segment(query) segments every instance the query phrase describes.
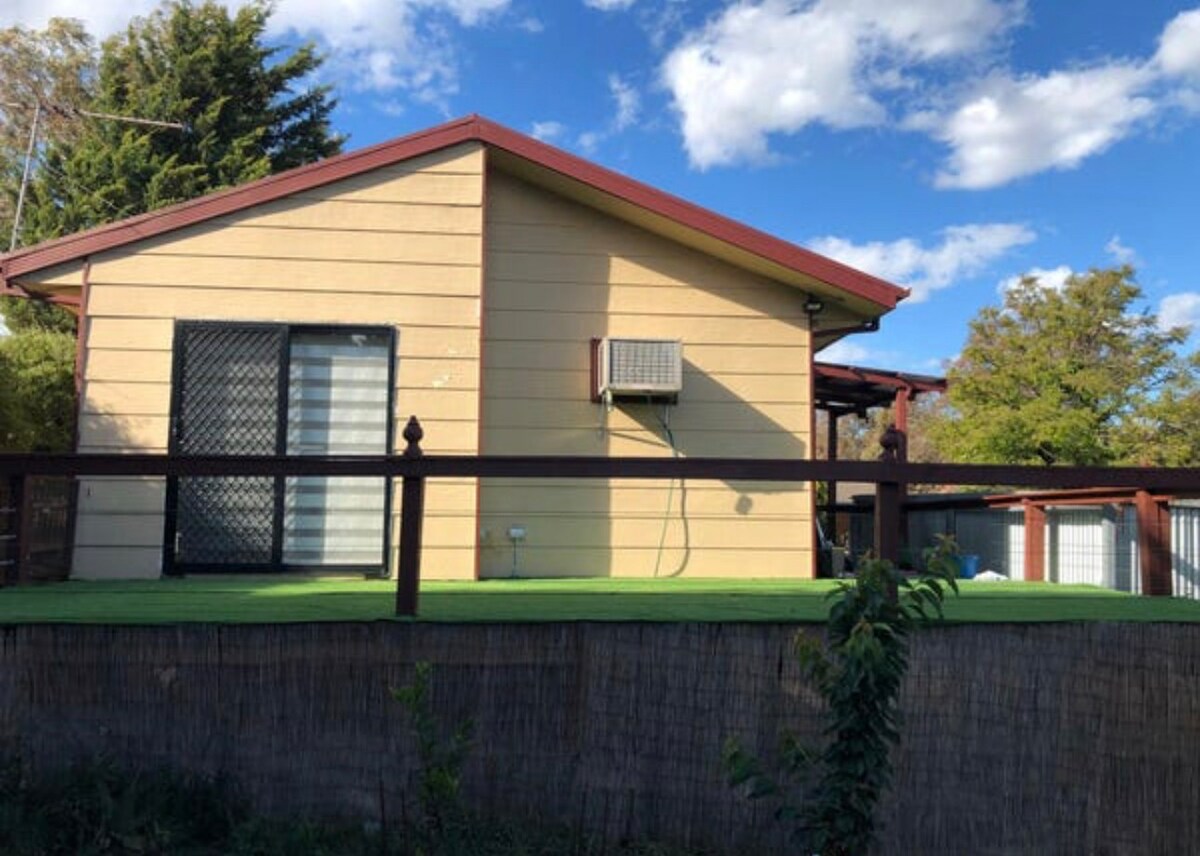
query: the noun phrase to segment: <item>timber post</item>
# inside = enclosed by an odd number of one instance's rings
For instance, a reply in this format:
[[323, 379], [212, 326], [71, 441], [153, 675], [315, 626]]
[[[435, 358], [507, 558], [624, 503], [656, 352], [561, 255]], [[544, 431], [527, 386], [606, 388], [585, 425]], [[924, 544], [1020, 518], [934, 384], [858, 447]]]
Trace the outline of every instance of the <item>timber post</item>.
[[1170, 513], [1168, 504], [1147, 490], [1138, 490], [1135, 495], [1135, 507], [1137, 526], [1137, 537], [1142, 594], [1154, 596], [1171, 596], [1173, 592]]
[[6, 479], [6, 492], [4, 496], [4, 502], [0, 507], [0, 520], [3, 524], [0, 528], [0, 585], [13, 585], [17, 583], [18, 563], [17, 543], [20, 524], [19, 515], [19, 487], [21, 476], [13, 475]]
[[1047, 516], [1045, 506], [1024, 499], [1023, 503], [1024, 527], [1023, 578], [1026, 582], [1043, 582], [1045, 578], [1046, 532], [1046, 522]]
[[[874, 546], [878, 557], [898, 566], [900, 556], [902, 509], [902, 487], [897, 474], [887, 479], [881, 478], [876, 484], [874, 535]], [[884, 450], [878, 459], [885, 464], [899, 464], [899, 445], [902, 440], [894, 426], [890, 426], [879, 441]]]
[[[424, 476], [405, 475], [403, 479], [401, 507], [400, 542], [396, 605], [396, 615], [413, 617], [417, 615], [420, 574], [421, 549], [425, 480]], [[419, 458], [424, 455], [419, 443], [425, 435], [417, 417], [413, 414], [402, 432], [407, 445], [403, 454], [406, 458]]]

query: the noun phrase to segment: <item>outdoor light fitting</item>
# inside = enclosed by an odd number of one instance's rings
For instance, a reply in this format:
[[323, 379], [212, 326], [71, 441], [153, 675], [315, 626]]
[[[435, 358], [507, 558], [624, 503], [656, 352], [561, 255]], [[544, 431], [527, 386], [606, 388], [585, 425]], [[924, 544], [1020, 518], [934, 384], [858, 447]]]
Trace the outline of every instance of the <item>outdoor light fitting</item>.
[[809, 294], [804, 305], [805, 311], [810, 315], [814, 315], [820, 313], [824, 307], [823, 301], [816, 297]]

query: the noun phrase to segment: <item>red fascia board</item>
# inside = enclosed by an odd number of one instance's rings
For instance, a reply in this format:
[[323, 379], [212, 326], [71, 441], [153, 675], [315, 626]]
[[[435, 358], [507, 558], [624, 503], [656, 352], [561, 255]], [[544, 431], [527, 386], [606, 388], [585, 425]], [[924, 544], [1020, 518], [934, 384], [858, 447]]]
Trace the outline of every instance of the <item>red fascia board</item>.
[[892, 389], [908, 389], [919, 392], [944, 392], [947, 387], [946, 379], [929, 376], [914, 375], [877, 369], [819, 362], [814, 362], [814, 371], [817, 376], [833, 380], [841, 380], [859, 383], [869, 383]]
[[[1088, 488], [987, 495], [981, 498], [991, 507], [1011, 508], [1028, 504], [1041, 507], [1050, 506], [1092, 506], [1110, 504], [1133, 504], [1142, 488]], [[1153, 492], [1150, 497], [1156, 501], [1168, 501], [1195, 497], [1199, 494], [1195, 491], [1175, 491], [1168, 493]]]
[[475, 115], [469, 116], [436, 127], [162, 209], [50, 241], [0, 257], [0, 284], [10, 283], [18, 276], [188, 226], [467, 141], [476, 141], [501, 149], [757, 256], [839, 288], [888, 311], [909, 294], [907, 290], [767, 234]]

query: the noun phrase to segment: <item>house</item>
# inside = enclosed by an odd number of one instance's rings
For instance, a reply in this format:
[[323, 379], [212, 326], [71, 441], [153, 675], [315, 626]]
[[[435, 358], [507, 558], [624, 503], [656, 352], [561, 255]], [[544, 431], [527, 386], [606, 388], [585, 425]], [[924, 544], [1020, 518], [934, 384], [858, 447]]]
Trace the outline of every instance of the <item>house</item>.
[[[201, 454], [355, 454], [398, 450], [399, 429], [411, 413], [421, 417], [427, 453], [807, 457], [812, 454], [814, 352], [848, 333], [872, 329], [907, 293], [896, 286], [735, 222], [474, 115], [402, 138], [0, 257], [0, 287], [73, 306], [80, 316], [78, 451]], [[811, 485], [791, 484], [462, 480], [431, 481], [426, 500], [423, 565], [426, 578], [591, 575], [812, 575], [814, 566]], [[105, 478], [80, 483], [73, 569], [82, 578], [153, 577], [165, 572], [319, 569], [394, 570], [397, 506], [382, 479]], [[594, 376], [614, 358], [664, 359], [683, 389], [612, 387], [603, 395]]]

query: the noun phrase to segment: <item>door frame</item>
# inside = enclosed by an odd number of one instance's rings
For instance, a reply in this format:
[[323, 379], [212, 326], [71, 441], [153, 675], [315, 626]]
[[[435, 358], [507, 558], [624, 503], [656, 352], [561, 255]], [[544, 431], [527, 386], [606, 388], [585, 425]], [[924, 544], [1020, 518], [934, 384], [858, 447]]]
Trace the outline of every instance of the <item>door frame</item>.
[[[286, 455], [291, 339], [294, 332], [350, 335], [358, 333], [386, 336], [388, 351], [387, 384], [387, 417], [385, 433], [386, 454], [392, 454], [395, 434], [396, 395], [397, 327], [389, 325], [352, 324], [327, 324], [189, 319], [176, 319], [173, 331], [168, 453], [172, 457], [178, 456], [178, 427], [181, 404], [184, 364], [182, 332], [190, 328], [282, 331], [278, 367], [276, 398], [276, 455]], [[270, 564], [238, 565], [181, 563], [175, 561], [175, 542], [178, 529], [178, 476], [166, 479], [162, 566], [164, 575], [311, 572], [339, 573], [348, 572], [387, 577], [389, 572], [393, 491], [392, 479], [384, 477], [383, 537], [379, 564], [289, 565], [283, 563], [283, 533], [287, 476], [274, 477], [273, 493], [271, 560]]]

